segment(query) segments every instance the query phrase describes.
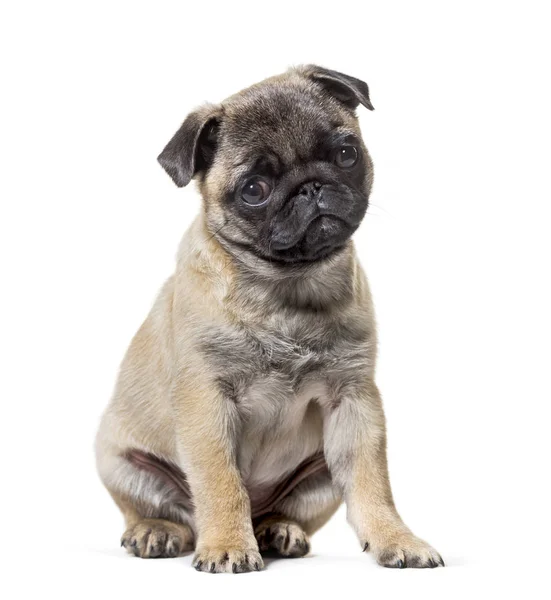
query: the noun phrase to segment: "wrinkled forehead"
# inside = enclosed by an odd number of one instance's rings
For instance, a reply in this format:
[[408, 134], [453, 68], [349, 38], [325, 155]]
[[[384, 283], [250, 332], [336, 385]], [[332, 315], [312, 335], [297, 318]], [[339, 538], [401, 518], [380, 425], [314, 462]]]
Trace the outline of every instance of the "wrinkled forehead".
[[257, 88], [253, 87], [228, 102], [224, 107], [224, 117], [221, 129], [221, 149], [228, 167], [235, 169], [248, 165], [259, 157], [268, 157], [279, 162], [283, 168], [310, 160], [321, 143], [340, 132], [358, 133], [357, 123], [353, 115], [325, 96], [313, 86], [297, 84], [293, 86], [264, 85]]

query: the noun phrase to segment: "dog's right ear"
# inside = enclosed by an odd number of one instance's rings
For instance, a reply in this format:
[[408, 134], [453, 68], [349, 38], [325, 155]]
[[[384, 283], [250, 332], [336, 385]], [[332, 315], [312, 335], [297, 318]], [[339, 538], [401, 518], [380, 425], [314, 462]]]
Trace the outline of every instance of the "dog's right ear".
[[222, 110], [219, 106], [211, 105], [206, 105], [189, 114], [179, 129], [158, 157], [159, 162], [178, 187], [184, 187], [189, 183], [195, 174], [208, 167], [214, 155], [219, 124]]

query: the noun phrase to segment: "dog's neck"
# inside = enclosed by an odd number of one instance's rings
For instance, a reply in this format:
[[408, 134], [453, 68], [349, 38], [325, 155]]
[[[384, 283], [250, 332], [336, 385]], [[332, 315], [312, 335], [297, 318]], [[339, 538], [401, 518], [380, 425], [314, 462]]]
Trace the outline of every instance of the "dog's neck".
[[342, 310], [352, 301], [358, 277], [358, 267], [352, 242], [325, 259], [311, 263], [289, 264], [274, 263], [237, 248], [222, 243], [208, 227], [205, 218], [201, 215], [195, 221], [182, 241], [178, 260], [180, 265], [191, 264], [199, 271], [208, 274], [217, 290], [223, 290], [224, 302], [231, 306], [238, 306], [251, 312], [264, 314], [279, 310], [326, 311]]

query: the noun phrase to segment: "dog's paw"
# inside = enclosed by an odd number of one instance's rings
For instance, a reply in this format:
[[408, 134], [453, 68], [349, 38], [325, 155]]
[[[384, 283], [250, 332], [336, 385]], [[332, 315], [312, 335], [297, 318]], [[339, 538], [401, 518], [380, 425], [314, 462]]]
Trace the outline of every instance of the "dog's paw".
[[188, 525], [173, 523], [159, 519], [144, 519], [128, 529], [121, 538], [121, 545], [129, 552], [141, 558], [168, 558], [175, 557], [183, 552], [190, 551], [193, 547], [193, 532]]
[[246, 549], [232, 549], [205, 547], [198, 548], [191, 564], [196, 570], [213, 573], [243, 573], [253, 571], [258, 571], [264, 568], [264, 564], [258, 549], [254, 548]]
[[[378, 563], [384, 567], [395, 568], [434, 568], [440, 566], [445, 566], [442, 558], [429, 544], [409, 533], [402, 535], [386, 544], [371, 548]], [[370, 549], [367, 542], [364, 547], [364, 551]]]
[[290, 521], [269, 521], [262, 523], [256, 528], [255, 533], [260, 549], [262, 552], [273, 550], [283, 557], [296, 558], [305, 556], [310, 550], [310, 545], [308, 536], [298, 524]]

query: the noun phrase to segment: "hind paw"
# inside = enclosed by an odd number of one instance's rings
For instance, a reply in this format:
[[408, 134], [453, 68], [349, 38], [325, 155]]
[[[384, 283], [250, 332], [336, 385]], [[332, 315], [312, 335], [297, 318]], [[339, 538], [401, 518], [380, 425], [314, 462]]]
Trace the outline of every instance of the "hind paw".
[[259, 524], [255, 530], [255, 534], [261, 551], [268, 551], [273, 550], [282, 557], [295, 558], [305, 556], [310, 550], [310, 545], [308, 536], [299, 525], [293, 522], [282, 519], [277, 521], [272, 520], [268, 520]]
[[189, 525], [174, 523], [159, 519], [145, 519], [128, 528], [121, 538], [121, 545], [130, 553], [142, 558], [170, 558], [193, 549], [193, 533]]

